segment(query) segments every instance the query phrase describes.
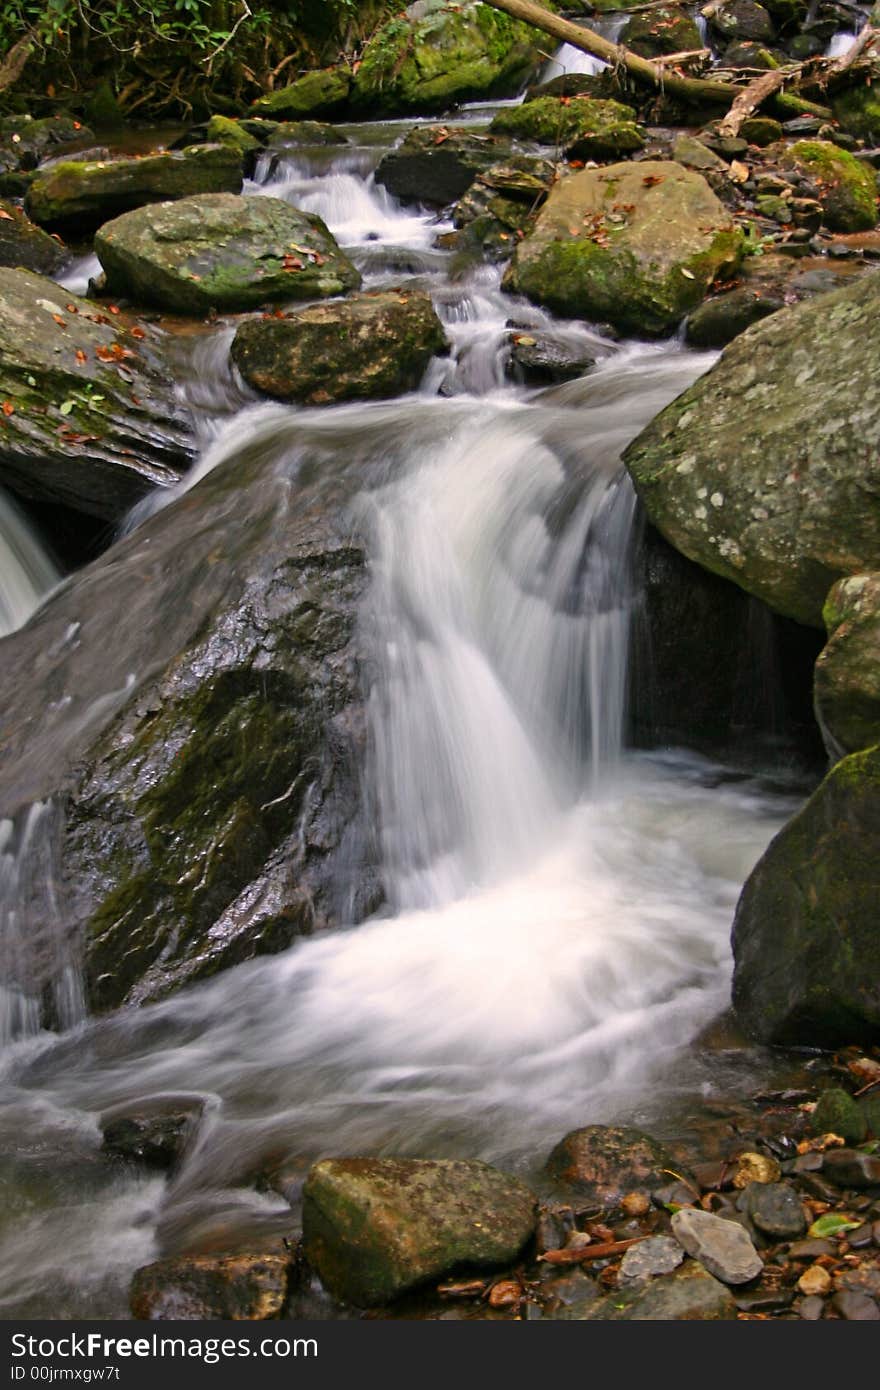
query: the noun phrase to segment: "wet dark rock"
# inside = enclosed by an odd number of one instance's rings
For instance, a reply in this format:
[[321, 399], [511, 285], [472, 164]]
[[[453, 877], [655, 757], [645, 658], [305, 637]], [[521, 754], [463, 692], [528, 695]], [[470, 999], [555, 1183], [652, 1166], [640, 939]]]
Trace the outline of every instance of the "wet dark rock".
[[456, 228], [465, 230], [466, 235], [461, 239], [465, 244], [475, 246], [487, 261], [500, 261], [509, 259], [517, 238], [527, 231], [557, 176], [556, 165], [537, 156], [515, 155], [506, 163], [492, 166], [474, 180], [453, 210], [453, 223]]
[[578, 349], [562, 336], [542, 331], [513, 331], [510, 336], [510, 359], [514, 369], [513, 373], [526, 383], [537, 385], [571, 380], [583, 375], [595, 365], [596, 357], [582, 348]]
[[135, 1102], [127, 1102], [104, 1113], [100, 1118], [104, 1149], [113, 1156], [136, 1161], [151, 1167], [166, 1169], [174, 1166], [194, 1132], [204, 1106], [203, 1097], [168, 1095]]
[[0, 425], [0, 483], [27, 499], [63, 504], [78, 512], [118, 521], [150, 488], [174, 484], [192, 460], [194, 451], [190, 419], [178, 404], [161, 336], [141, 329], [125, 316], [105, 316], [98, 305], [68, 292], [42, 276], [19, 270], [0, 269], [0, 315], [4, 328], [0, 345], [0, 398], [8, 404]]
[[[873, 487], [870, 441], [880, 430], [880, 391], [868, 365], [873, 337], [880, 333], [880, 277], [868, 274], [847, 288], [774, 315], [730, 344], [715, 367], [657, 416], [625, 453], [626, 463], [651, 520], [676, 547], [711, 570], [737, 582], [783, 614], [820, 628], [827, 590], [844, 574], [871, 570], [880, 560], [880, 512], [864, 505], [865, 490]], [[797, 526], [792, 523], [791, 498], [797, 498]], [[773, 411], [763, 409], [760, 403], [773, 398]], [[804, 448], [809, 441], [809, 468], [805, 466]]]
[[133, 209], [149, 204], [202, 194], [239, 193], [242, 187], [242, 156], [240, 151], [225, 145], [197, 145], [179, 152], [168, 152], [141, 158], [122, 158], [92, 162], [68, 161], [55, 164], [40, 172], [30, 186], [26, 200], [26, 212], [40, 225], [54, 227], [95, 227]]
[[385, 155], [376, 169], [376, 181], [386, 187], [390, 193], [406, 202], [418, 202], [444, 206], [461, 198], [477, 175], [500, 163], [508, 163], [513, 153], [510, 141], [497, 135], [481, 134], [454, 127], [422, 127], [412, 129], [398, 147]]
[[708, 1272], [727, 1284], [737, 1285], [749, 1282], [763, 1272], [763, 1263], [745, 1229], [737, 1223], [698, 1209], [681, 1209], [672, 1215], [672, 1232], [686, 1252], [698, 1260]]
[[261, 1254], [257, 1255], [193, 1256], [162, 1260], [137, 1270], [133, 1278], [130, 1295], [132, 1317], [144, 1320], [275, 1320], [281, 1316], [289, 1295], [291, 1280], [291, 1258], [281, 1255]]
[[606, 159], [617, 158], [643, 148], [645, 143], [645, 132], [638, 126], [634, 109], [612, 100], [600, 100], [582, 97], [576, 99], [544, 97], [501, 110], [494, 118], [490, 129], [494, 133], [558, 148], [570, 159]]
[[345, 509], [369, 476], [363, 458], [307, 454], [299, 482], [290, 484], [287, 414], [279, 409], [275, 428], [219, 465], [198, 485], [77, 576], [21, 631], [7, 638], [1, 675], [0, 805], [19, 825], [33, 800], [54, 797], [52, 828], [46, 847], [54, 868], [36, 888], [62, 895], [51, 909], [38, 891], [24, 906], [34, 946], [26, 985], [36, 994], [56, 967], [51, 926], [61, 917], [84, 959], [89, 1005], [94, 1013], [157, 996], [246, 959], [283, 950], [297, 937], [330, 924], [358, 922], [381, 901], [361, 779], [365, 745], [361, 649], [356, 609], [366, 584], [364, 554]]
[[317, 216], [299, 211], [278, 198], [209, 194], [140, 208], [103, 225], [95, 239], [95, 248], [106, 274], [108, 291], [175, 312], [205, 313], [212, 309], [234, 311], [254, 308], [269, 302], [334, 297], [360, 285], [360, 275]]
[[629, 1248], [625, 1253], [621, 1264], [619, 1277], [622, 1284], [645, 1280], [654, 1276], [670, 1273], [680, 1265], [684, 1258], [684, 1252], [679, 1242], [670, 1236], [659, 1235], [650, 1237]]
[[266, 142], [267, 148], [274, 150], [281, 150], [289, 148], [344, 145], [349, 142], [346, 137], [332, 125], [313, 121], [286, 121], [277, 124]]
[[680, 9], [659, 7], [646, 12], [632, 15], [627, 21], [620, 35], [619, 42], [635, 53], [647, 58], [702, 49], [703, 41], [699, 29], [690, 15]]
[[69, 258], [70, 254], [65, 247], [31, 221], [18, 206], [0, 199], [0, 266], [25, 269], [49, 276], [58, 271]]
[[589, 1320], [727, 1320], [736, 1318], [736, 1306], [727, 1288], [698, 1263], [689, 1260], [672, 1273], [658, 1276], [647, 1282], [616, 1290], [588, 1309], [585, 1316]]
[[548, 1160], [547, 1169], [555, 1180], [605, 1209], [617, 1206], [624, 1195], [634, 1191], [651, 1192], [668, 1181], [668, 1169], [675, 1166], [666, 1150], [648, 1134], [634, 1128], [594, 1125], [572, 1131], [556, 1145]]
[[427, 292], [394, 289], [368, 292], [326, 304], [312, 306], [285, 317], [249, 320], [239, 327], [232, 346], [232, 358], [247, 382], [265, 395], [314, 405], [347, 400], [387, 398], [417, 387], [432, 355], [446, 351], [448, 341]]
[[756, 1229], [763, 1235], [776, 1240], [792, 1240], [803, 1236], [807, 1228], [807, 1222], [802, 1204], [792, 1188], [782, 1183], [751, 1183], [743, 1192], [740, 1201]]
[[838, 1149], [827, 1152], [822, 1172], [836, 1186], [844, 1188], [864, 1188], [880, 1186], [880, 1156], [864, 1153], [850, 1149]]
[[847, 1092], [838, 1087], [834, 1087], [822, 1092], [810, 1117], [810, 1128], [813, 1134], [820, 1135], [831, 1133], [841, 1136], [849, 1144], [857, 1145], [865, 1139], [867, 1132], [867, 1123], [857, 1101]]
[[741, 69], [773, 70], [780, 66], [778, 56], [763, 44], [756, 41], [744, 40], [739, 42], [735, 42], [726, 47], [722, 56], [722, 62], [725, 68]]
[[685, 330], [688, 343], [695, 347], [712, 349], [725, 346], [746, 329], [784, 307], [784, 299], [771, 295], [763, 296], [754, 289], [742, 286], [709, 298], [687, 317]]
[[43, 160], [74, 144], [85, 144], [94, 139], [93, 132], [70, 117], [62, 116], [34, 119], [27, 115], [0, 117], [0, 192], [12, 196], [24, 195], [33, 177], [33, 172]]
[[351, 1158], [322, 1160], [312, 1168], [303, 1191], [304, 1248], [308, 1259], [332, 1293], [359, 1306], [370, 1307], [387, 1302], [407, 1290], [461, 1267], [499, 1267], [514, 1260], [534, 1231], [538, 1205], [532, 1193], [516, 1179], [477, 1161]]
[[861, 1250], [870, 1247], [874, 1244], [874, 1232], [872, 1224], [866, 1222], [861, 1226], [854, 1230], [848, 1231], [846, 1234], [847, 1243], [852, 1250]]
[[729, 41], [749, 40], [759, 42], [771, 40], [775, 37], [775, 26], [767, 9], [753, 0], [728, 0], [725, 4], [715, 9], [709, 18], [709, 27], [711, 32]]
[[[849, 755], [835, 766], [798, 815], [778, 834], [748, 879], [738, 904], [733, 931], [734, 971], [733, 1002], [743, 1026], [762, 1041], [832, 1045], [875, 1040], [880, 1026], [880, 958], [874, 906], [880, 887], [880, 748]], [[823, 1172], [841, 1160], [826, 1153]]]
[[[834, 759], [870, 746], [880, 741], [880, 573], [857, 575], [840, 580], [830, 591], [823, 609], [823, 615], [829, 639], [817, 661], [814, 679], [814, 695], [817, 713], [830, 756]], [[846, 1121], [854, 1134], [858, 1133], [857, 1105], [844, 1093], [845, 1099], [838, 1102], [838, 1107], [846, 1107], [846, 1101], [851, 1101]], [[850, 1139], [844, 1129], [829, 1124], [828, 1128]]]
[[821, 1256], [836, 1256], [837, 1248], [833, 1241], [814, 1237], [796, 1241], [789, 1247], [788, 1254], [789, 1259], [796, 1260], [807, 1260], [812, 1261], [817, 1259]]
[[834, 1294], [831, 1301], [833, 1307], [844, 1320], [867, 1320], [880, 1321], [880, 1306], [875, 1299], [866, 1294], [842, 1289]]

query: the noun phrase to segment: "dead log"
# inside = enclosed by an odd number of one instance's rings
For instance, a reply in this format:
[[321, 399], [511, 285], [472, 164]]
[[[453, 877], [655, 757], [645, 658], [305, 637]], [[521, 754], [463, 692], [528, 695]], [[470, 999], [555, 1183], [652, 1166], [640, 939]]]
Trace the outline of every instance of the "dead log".
[[777, 69], [765, 72], [748, 84], [736, 97], [729, 111], [718, 127], [718, 134], [724, 137], [734, 137], [738, 135], [742, 125], [762, 104], [766, 98], [780, 89], [786, 78], [786, 69]]

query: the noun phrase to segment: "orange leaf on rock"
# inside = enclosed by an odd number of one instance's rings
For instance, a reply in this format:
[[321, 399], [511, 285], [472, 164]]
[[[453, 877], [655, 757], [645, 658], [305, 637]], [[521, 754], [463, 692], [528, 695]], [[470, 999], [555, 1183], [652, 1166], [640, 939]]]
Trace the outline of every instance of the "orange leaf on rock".
[[85, 364], [87, 360], [86, 353], [81, 349], [77, 349], [75, 355], [76, 361], [80, 364]]
[[66, 321], [62, 315], [53, 313], [52, 317], [57, 324], [63, 328], [67, 328], [67, 324]]
[[14, 220], [13, 216], [9, 213], [3, 209], [0, 209], [0, 220]]
[[14, 413], [14, 407], [11, 401], [7, 399], [2, 402], [2, 411], [4, 416], [9, 417]]

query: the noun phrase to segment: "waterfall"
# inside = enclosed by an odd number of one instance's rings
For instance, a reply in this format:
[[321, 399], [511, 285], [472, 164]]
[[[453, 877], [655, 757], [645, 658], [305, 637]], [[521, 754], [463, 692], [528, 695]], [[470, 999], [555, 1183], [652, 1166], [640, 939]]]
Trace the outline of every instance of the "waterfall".
[[12, 501], [0, 491], [0, 637], [14, 631], [25, 623], [47, 593], [60, 580], [60, 574], [32, 528]]

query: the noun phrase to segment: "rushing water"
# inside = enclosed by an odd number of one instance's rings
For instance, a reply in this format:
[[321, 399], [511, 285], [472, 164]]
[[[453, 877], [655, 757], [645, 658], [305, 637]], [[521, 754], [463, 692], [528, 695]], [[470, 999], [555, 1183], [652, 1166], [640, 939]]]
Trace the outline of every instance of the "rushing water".
[[0, 491], [0, 638], [22, 626], [45, 596], [59, 580], [60, 574], [48, 552], [33, 528], [13, 501]]
[[[252, 1191], [253, 1174], [284, 1153], [301, 1171], [320, 1153], [373, 1152], [479, 1155], [529, 1171], [566, 1127], [614, 1116], [661, 1115], [673, 1095], [713, 1087], [713, 1074], [686, 1044], [728, 1001], [730, 920], [741, 883], [794, 800], [684, 753], [634, 754], [624, 751], [624, 700], [633, 581], [634, 496], [618, 461], [627, 441], [714, 360], [669, 344], [619, 344], [505, 297], [494, 269], [452, 280], [430, 214], [397, 206], [371, 177], [379, 152], [374, 133], [337, 154], [291, 155], [259, 169], [260, 189], [320, 213], [359, 262], [368, 285], [407, 282], [430, 288], [453, 345], [450, 357], [431, 364], [420, 392], [398, 402], [310, 411], [257, 403], [229, 368], [227, 327], [194, 345], [190, 378], [180, 387], [202, 420], [204, 455], [183, 489], [241, 450], [313, 441], [404, 461], [357, 500], [357, 522], [368, 539], [372, 580], [361, 618], [376, 670], [368, 702], [388, 906], [385, 916], [240, 967], [158, 1005], [75, 1027], [60, 1038], [39, 1032], [25, 996], [8, 998], [7, 1029], [24, 1035], [2, 1055], [0, 1170], [7, 1196], [0, 1224], [0, 1312], [49, 1316], [122, 1316], [129, 1273], [160, 1252], [216, 1246], [232, 1231], [288, 1228], [291, 1214], [281, 1198]], [[98, 1114], [118, 1101], [183, 1090], [205, 1099], [200, 1132], [172, 1182], [115, 1170], [99, 1156]], [[508, 318], [590, 349], [598, 364], [585, 378], [542, 392], [513, 385], [508, 374]], [[26, 951], [29, 937], [19, 916], [27, 857], [0, 824], [0, 892], [9, 950]], [[78, 1017], [74, 970], [61, 970], [55, 1009], [63, 1023]], [[34, 808], [29, 843], [38, 863], [41, 826], [51, 825], [51, 808]], [[129, 530], [174, 498], [165, 494], [130, 518]]]

